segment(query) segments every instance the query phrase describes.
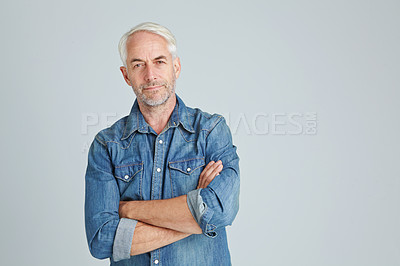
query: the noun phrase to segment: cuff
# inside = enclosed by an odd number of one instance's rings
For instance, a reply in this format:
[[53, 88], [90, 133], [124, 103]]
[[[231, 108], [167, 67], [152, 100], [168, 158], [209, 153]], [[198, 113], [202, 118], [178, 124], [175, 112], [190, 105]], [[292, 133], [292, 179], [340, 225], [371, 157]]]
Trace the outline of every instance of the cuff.
[[129, 219], [125, 218], [121, 218], [119, 222], [114, 240], [113, 249], [113, 259], [115, 262], [126, 259], [129, 259], [131, 250], [133, 235], [137, 222], [136, 220]]
[[192, 215], [202, 230], [204, 235], [213, 238], [218, 234], [214, 231], [216, 228], [215, 226], [209, 223], [214, 213], [212, 209], [208, 208], [206, 203], [204, 202], [200, 193], [202, 189], [201, 188], [188, 192], [187, 197], [187, 203], [190, 211]]

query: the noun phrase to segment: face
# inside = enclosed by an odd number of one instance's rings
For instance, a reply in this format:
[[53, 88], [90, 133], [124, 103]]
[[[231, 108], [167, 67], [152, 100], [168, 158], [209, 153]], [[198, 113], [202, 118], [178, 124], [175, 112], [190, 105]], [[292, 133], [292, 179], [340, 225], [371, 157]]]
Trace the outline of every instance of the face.
[[120, 67], [121, 71], [127, 84], [133, 88], [139, 102], [148, 106], [158, 106], [167, 102], [175, 92], [175, 83], [181, 70], [179, 58], [173, 59], [171, 54], [168, 49], [168, 42], [162, 37], [152, 33], [142, 31], [132, 34], [127, 41], [127, 56], [126, 67]]

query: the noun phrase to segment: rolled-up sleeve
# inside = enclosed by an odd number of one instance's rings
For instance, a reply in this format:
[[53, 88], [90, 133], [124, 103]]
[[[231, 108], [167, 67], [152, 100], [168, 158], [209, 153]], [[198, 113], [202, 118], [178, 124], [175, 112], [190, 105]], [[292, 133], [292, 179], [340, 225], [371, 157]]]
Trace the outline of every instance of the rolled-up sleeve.
[[[132, 220], [128, 221], [123, 221], [126, 219], [120, 219], [118, 214], [120, 197], [119, 190], [115, 179], [113, 175], [113, 168], [107, 148], [105, 143], [98, 134], [94, 140], [89, 150], [88, 159], [88, 164], [85, 179], [85, 221], [86, 235], [90, 252], [94, 257], [100, 259], [111, 258], [114, 251], [114, 260], [126, 259], [130, 257], [130, 252], [136, 221]], [[114, 241], [116, 244], [113, 251]]]
[[214, 231], [219, 228], [231, 225], [237, 214], [239, 207], [239, 191], [240, 185], [239, 158], [236, 152], [236, 148], [232, 142], [232, 137], [229, 128], [226, 123], [224, 118], [220, 117], [213, 128], [209, 130], [206, 139], [206, 162], [222, 160], [223, 169], [219, 175], [215, 177], [211, 183], [206, 188], [190, 191], [187, 195], [187, 201], [189, 209], [205, 235], [209, 237], [214, 237], [218, 234]]
[[119, 223], [114, 241], [113, 250], [113, 259], [114, 261], [118, 261], [130, 258], [130, 255], [133, 237], [134, 232], [137, 222], [138, 221], [130, 219], [124, 218], [122, 218]]

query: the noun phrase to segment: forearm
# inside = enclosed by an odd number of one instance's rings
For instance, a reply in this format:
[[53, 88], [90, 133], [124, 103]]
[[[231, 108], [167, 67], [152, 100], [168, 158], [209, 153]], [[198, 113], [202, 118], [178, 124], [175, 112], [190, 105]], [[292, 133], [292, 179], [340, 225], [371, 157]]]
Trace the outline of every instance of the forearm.
[[185, 195], [174, 198], [161, 200], [139, 201], [133, 201], [121, 202], [120, 209], [120, 216], [126, 218], [134, 219], [154, 226], [166, 228], [185, 233], [194, 234], [201, 234], [202, 232], [199, 226], [193, 217], [187, 205], [186, 195]]
[[132, 256], [142, 254], [159, 248], [165, 246], [182, 239], [190, 235], [190, 234], [181, 232], [166, 228], [159, 227], [140, 222], [138, 222], [135, 229], [132, 242], [131, 253]]

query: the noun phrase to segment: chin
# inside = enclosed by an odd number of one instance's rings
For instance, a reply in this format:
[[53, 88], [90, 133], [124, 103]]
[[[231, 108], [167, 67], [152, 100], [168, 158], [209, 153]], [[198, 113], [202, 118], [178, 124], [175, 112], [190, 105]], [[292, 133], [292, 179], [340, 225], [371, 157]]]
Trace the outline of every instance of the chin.
[[165, 104], [170, 97], [169, 95], [168, 97], [159, 99], [153, 99], [145, 98], [143, 102], [150, 106], [155, 107], [160, 105]]

